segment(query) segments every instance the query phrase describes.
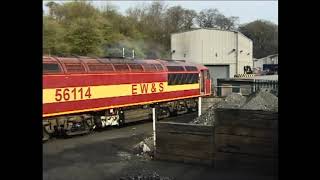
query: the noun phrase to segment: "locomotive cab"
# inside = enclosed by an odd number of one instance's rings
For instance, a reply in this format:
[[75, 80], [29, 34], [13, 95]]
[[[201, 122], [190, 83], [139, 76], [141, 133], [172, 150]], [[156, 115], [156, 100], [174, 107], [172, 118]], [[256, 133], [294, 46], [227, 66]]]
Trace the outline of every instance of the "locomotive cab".
[[200, 79], [199, 83], [200, 81], [200, 95], [210, 95], [211, 93], [211, 83], [210, 74], [208, 69], [204, 67], [203, 69], [203, 66], [200, 70], [200, 74], [199, 75]]

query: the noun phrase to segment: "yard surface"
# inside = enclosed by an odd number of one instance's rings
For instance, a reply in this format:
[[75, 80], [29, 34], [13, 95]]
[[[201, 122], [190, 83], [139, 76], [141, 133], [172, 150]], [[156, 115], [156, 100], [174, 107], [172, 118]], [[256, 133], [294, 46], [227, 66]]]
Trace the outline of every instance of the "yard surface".
[[[269, 180], [278, 178], [270, 177], [247, 172], [217, 170], [212, 167], [190, 164], [178, 163], [152, 160], [138, 156], [133, 151], [133, 146], [143, 140], [143, 139], [152, 135], [152, 121], [145, 121], [137, 123], [133, 123], [121, 128], [110, 128], [100, 132], [93, 132], [92, 134], [65, 139], [53, 139], [43, 144], [43, 180], [98, 180], [117, 180], [127, 175], [134, 175], [147, 172], [155, 172], [161, 176], [179, 180], [207, 179], [232, 180], [236, 179]], [[169, 121], [187, 122], [196, 116], [196, 113], [167, 119]]]

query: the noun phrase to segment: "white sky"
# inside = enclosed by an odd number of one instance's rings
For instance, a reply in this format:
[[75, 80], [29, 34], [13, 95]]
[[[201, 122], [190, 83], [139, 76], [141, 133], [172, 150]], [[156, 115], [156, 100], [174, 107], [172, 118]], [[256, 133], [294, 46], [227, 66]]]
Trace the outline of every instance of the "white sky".
[[[278, 25], [278, 1], [233, 1], [229, 1], [164, 1], [169, 7], [179, 5], [187, 9], [192, 9], [198, 12], [204, 9], [212, 8], [216, 8], [227, 17], [232, 16], [238, 16], [240, 20], [240, 24], [255, 21], [253, 20], [261, 19], [268, 20]], [[107, 3], [113, 4], [117, 7], [119, 12], [124, 13], [129, 8], [134, 6], [138, 4], [147, 4], [153, 2], [151, 1], [100, 1], [91, 1], [92, 4], [98, 7], [104, 6]], [[45, 4], [50, 1], [43, 1], [43, 7], [46, 13], [47, 11]], [[69, 1], [54, 1], [58, 3], [68, 2]]]

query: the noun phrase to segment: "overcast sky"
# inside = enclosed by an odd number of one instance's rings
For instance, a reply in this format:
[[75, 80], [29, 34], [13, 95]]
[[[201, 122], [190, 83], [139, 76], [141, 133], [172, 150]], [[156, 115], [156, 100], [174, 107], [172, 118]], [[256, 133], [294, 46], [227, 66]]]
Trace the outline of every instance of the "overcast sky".
[[[278, 1], [165, 1], [168, 7], [179, 5], [187, 9], [192, 9], [198, 12], [204, 9], [212, 8], [216, 8], [222, 13], [226, 16], [238, 16], [240, 20], [240, 24], [250, 22], [255, 20], [260, 19], [268, 20], [278, 25]], [[134, 6], [138, 4], [147, 4], [153, 1], [91, 1], [92, 4], [98, 7], [104, 6], [107, 2], [116, 6], [120, 12], [124, 14], [127, 9]], [[47, 11], [45, 4], [50, 1], [43, 1], [43, 7], [46, 13]], [[68, 1], [54, 1], [60, 3], [66, 2]]]

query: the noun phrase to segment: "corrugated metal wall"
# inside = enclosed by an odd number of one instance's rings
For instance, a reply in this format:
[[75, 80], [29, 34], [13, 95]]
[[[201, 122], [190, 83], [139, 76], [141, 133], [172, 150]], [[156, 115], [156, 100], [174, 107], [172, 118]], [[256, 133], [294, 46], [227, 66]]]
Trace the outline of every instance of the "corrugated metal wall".
[[[211, 65], [229, 65], [229, 74], [231, 78], [237, 73], [243, 73], [243, 66], [249, 66], [253, 67], [252, 54], [252, 41], [240, 33], [235, 32], [231, 31], [227, 31], [207, 29], [199, 29], [181, 33], [172, 34], [171, 39], [171, 51], [176, 51], [172, 55], [172, 59], [177, 60], [185, 60], [189, 62], [193, 62], [198, 64]], [[237, 59], [237, 51], [238, 53], [238, 62]], [[237, 63], [238, 65], [238, 69], [236, 69]], [[241, 49], [243, 51], [240, 53]]]
[[236, 58], [236, 53], [232, 50], [236, 48], [236, 46], [235, 41], [236, 43], [236, 37], [234, 32], [230, 32], [214, 30], [208, 30], [204, 29], [198, 32], [202, 32], [201, 35], [201, 40], [203, 43], [203, 64], [227, 64], [234, 63]]
[[244, 66], [251, 66], [249, 67], [253, 68], [253, 55], [252, 57], [253, 50], [252, 41], [248, 40], [248, 38], [243, 35], [244, 34], [238, 33], [238, 74], [243, 74], [244, 72]]

